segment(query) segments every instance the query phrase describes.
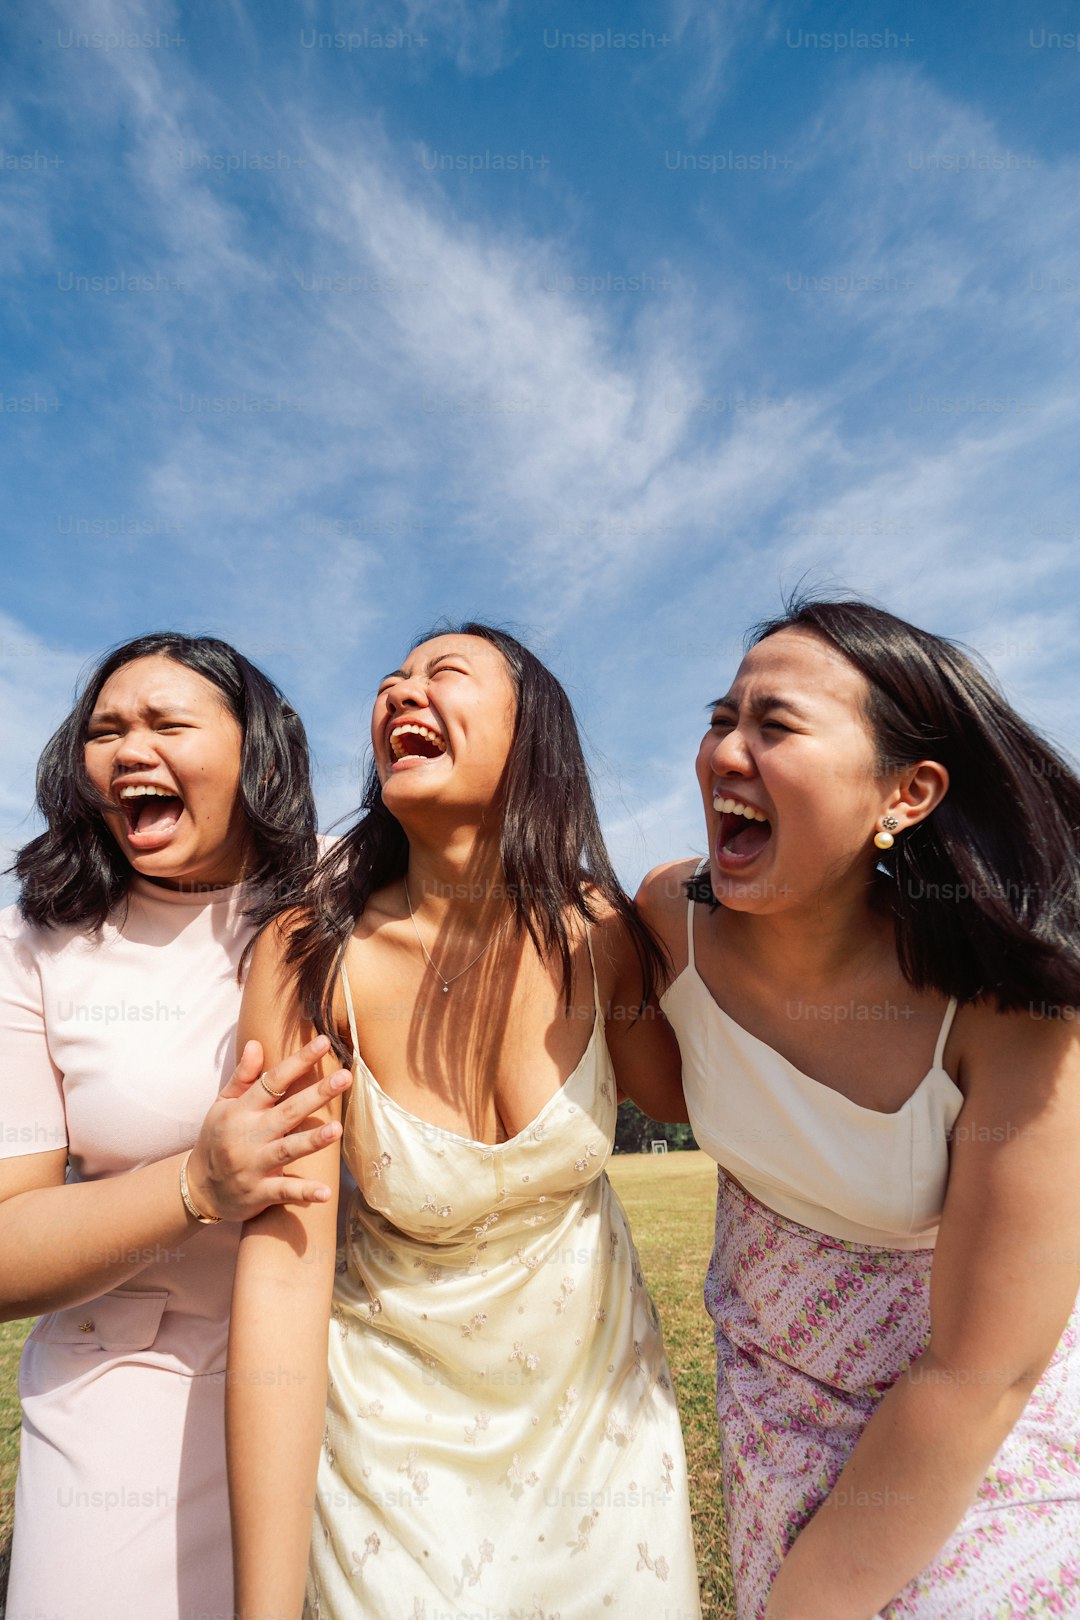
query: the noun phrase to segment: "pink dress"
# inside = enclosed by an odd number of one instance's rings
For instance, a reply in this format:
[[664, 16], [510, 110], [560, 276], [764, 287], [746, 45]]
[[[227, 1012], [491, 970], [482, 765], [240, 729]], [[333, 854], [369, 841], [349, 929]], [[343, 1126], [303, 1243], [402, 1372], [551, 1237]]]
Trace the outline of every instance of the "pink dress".
[[[760, 1620], [776, 1570], [799, 1532], [825, 1499], [884, 1393], [922, 1354], [929, 1339], [929, 1295], [934, 1243], [948, 1178], [948, 1133], [964, 1100], [941, 1063], [956, 1003], [946, 1010], [931, 1069], [903, 1107], [892, 1115], [865, 1109], [806, 1075], [722, 1011], [695, 968], [692, 902], [688, 914], [688, 965], [661, 999], [682, 1049], [685, 1094], [696, 1139], [720, 1163], [715, 1246], [704, 1291], [714, 1325], [726, 1524], [730, 1540], [738, 1620]], [[1080, 1612], [1080, 1300], [1064, 1335], [1019, 1421], [994, 1459], [970, 1508], [934, 1561], [885, 1606], [880, 1620], [1018, 1620]]]
[[[223, 1420], [229, 1305], [240, 1225], [225, 1223], [199, 1230], [174, 1250], [146, 1250], [144, 1268], [111, 1293], [41, 1317], [26, 1343], [19, 1369], [23, 1422], [8, 1614], [59, 1620], [224, 1620], [232, 1614], [232, 1581]], [[249, 931], [239, 886], [211, 895], [183, 895], [136, 878], [126, 906], [95, 938], [73, 930], [30, 929], [12, 908], [0, 913], [0, 1051], [3, 1068], [0, 1150], [6, 1158], [68, 1147], [70, 1180], [96, 1180], [174, 1155], [193, 1144], [207, 1109], [232, 1072], [240, 993], [236, 968]]]

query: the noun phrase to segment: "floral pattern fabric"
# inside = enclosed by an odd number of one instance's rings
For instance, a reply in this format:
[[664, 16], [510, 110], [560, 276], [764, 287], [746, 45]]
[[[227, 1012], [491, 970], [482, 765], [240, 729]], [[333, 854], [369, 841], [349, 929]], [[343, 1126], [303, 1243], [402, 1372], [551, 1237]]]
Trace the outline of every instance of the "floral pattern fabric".
[[320, 1463], [306, 1610], [311, 1620], [597, 1620], [648, 1616], [700, 1620], [682, 1437], [659, 1327], [621, 1206], [604, 1172], [614, 1136], [616, 1089], [600, 1016], [579, 1066], [530, 1126], [507, 1142], [488, 1146], [423, 1123], [383, 1093], [359, 1056], [342, 1146], [356, 1182], [336, 1281], [330, 1330], [328, 1415]]
[[[785, 1552], [828, 1493], [881, 1397], [924, 1349], [929, 1337], [929, 1285], [933, 1250], [894, 1251], [833, 1238], [799, 1225], [760, 1204], [720, 1171], [715, 1246], [704, 1290], [717, 1345], [717, 1406], [723, 1457], [723, 1489], [737, 1595], [737, 1620], [761, 1620], [769, 1588]], [[1080, 1302], [1026, 1409], [995, 1458], [968, 1513], [937, 1558], [883, 1609], [881, 1620], [1026, 1620], [1080, 1611]]]

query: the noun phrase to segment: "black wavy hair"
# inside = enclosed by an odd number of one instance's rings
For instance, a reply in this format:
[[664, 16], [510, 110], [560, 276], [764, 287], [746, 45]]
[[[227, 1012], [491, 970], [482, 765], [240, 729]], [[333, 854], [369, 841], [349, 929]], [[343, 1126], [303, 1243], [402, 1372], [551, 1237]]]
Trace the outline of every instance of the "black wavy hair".
[[[540, 955], [555, 953], [560, 960], [566, 1008], [571, 1008], [572, 962], [568, 912], [590, 922], [596, 914], [589, 892], [606, 900], [624, 921], [641, 966], [644, 1006], [666, 967], [663, 950], [618, 882], [605, 847], [572, 706], [561, 684], [530, 650], [508, 633], [483, 623], [467, 622], [428, 631], [414, 639], [413, 649], [438, 634], [477, 636], [495, 647], [504, 659], [515, 690], [516, 710], [511, 745], [501, 784], [502, 806], [500, 846], [503, 885], [513, 908], [514, 926], [526, 932]], [[299, 1006], [317, 1031], [329, 1037], [343, 1062], [350, 1062], [350, 1051], [337, 1034], [332, 1011], [335, 983], [353, 927], [372, 894], [406, 875], [409, 845], [402, 826], [384, 805], [378, 773], [372, 765], [366, 781], [359, 822], [323, 857], [289, 940], [287, 959], [295, 966]]]
[[799, 629], [818, 635], [863, 674], [868, 684], [867, 714], [882, 774], [933, 758], [949, 771], [949, 790], [930, 816], [899, 835], [874, 872], [877, 898], [894, 914], [897, 948], [904, 975], [915, 988], [932, 988], [965, 1002], [991, 997], [1002, 1011], [1024, 1009], [1052, 1017], [1080, 1004], [1080, 780], [1070, 764], [1014, 710], [994, 682], [965, 649], [861, 600], [828, 600], [796, 595], [781, 616], [758, 625], [747, 636], [750, 647], [782, 630]]
[[274, 684], [235, 648], [217, 638], [168, 631], [144, 635], [111, 650], [92, 670], [72, 710], [47, 744], [37, 768], [36, 802], [47, 829], [20, 849], [11, 869], [21, 883], [19, 907], [27, 921], [38, 926], [98, 929], [125, 897], [135, 874], [103, 822], [103, 811], [116, 808], [90, 784], [84, 753], [89, 719], [105, 682], [118, 670], [140, 658], [162, 655], [204, 677], [217, 688], [242, 732], [239, 799], [249, 831], [252, 863], [246, 877], [247, 913], [257, 919], [276, 912], [300, 892], [317, 859], [315, 806], [311, 787], [309, 751], [302, 722]]

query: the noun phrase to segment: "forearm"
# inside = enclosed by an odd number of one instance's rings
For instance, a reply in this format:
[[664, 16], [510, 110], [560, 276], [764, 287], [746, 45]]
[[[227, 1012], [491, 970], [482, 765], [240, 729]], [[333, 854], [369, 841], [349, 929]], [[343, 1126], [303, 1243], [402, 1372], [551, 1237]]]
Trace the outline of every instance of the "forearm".
[[301, 1252], [281, 1234], [286, 1221], [296, 1225], [295, 1218], [273, 1210], [245, 1228], [235, 1284], [230, 1334], [226, 1424], [238, 1620], [300, 1620], [310, 1544], [318, 1454], [325, 1426], [327, 1335], [333, 1279], [333, 1229], [321, 1223], [318, 1237], [309, 1234]]
[[100, 1180], [29, 1189], [0, 1202], [0, 1320], [15, 1320], [85, 1302], [131, 1279], [168, 1251], [199, 1233], [200, 1225], [185, 1209], [178, 1185], [183, 1153], [149, 1165]]
[[825, 1502], [795, 1541], [773, 1585], [765, 1620], [868, 1620], [935, 1559], [964, 1516], [993, 1458], [1023, 1410], [1025, 1394], [1018, 1386], [1003, 1388], [986, 1383], [966, 1383], [934, 1365], [927, 1354], [883, 1398]]

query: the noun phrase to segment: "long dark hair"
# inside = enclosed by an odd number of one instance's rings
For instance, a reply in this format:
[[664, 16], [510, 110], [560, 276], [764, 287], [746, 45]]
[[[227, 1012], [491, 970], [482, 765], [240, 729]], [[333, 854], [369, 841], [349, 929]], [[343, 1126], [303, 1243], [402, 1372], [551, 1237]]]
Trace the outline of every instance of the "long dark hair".
[[932, 988], [965, 1002], [988, 996], [1003, 1010], [1027, 1009], [1048, 1016], [1080, 1004], [1080, 780], [1063, 757], [1012, 708], [996, 685], [963, 648], [862, 601], [795, 597], [783, 615], [753, 628], [747, 642], [751, 646], [784, 629], [809, 630], [830, 644], [866, 677], [869, 693], [867, 719], [874, 735], [881, 774], [930, 758], [948, 768], [950, 788], [931, 814], [898, 837], [873, 874], [879, 899], [893, 911], [901, 969], [915, 988]]
[[239, 798], [249, 833], [253, 862], [245, 880], [249, 915], [258, 920], [276, 912], [300, 891], [316, 860], [316, 812], [311, 788], [308, 746], [301, 720], [275, 685], [235, 648], [217, 638], [162, 632], [141, 636], [110, 651], [92, 671], [71, 712], [48, 742], [38, 764], [36, 802], [47, 829], [20, 849], [12, 868], [21, 882], [20, 910], [30, 924], [97, 929], [126, 896], [135, 874], [108, 831], [102, 812], [116, 808], [90, 784], [84, 753], [88, 723], [103, 686], [116, 671], [138, 659], [160, 654], [204, 677], [216, 687], [242, 731]]
[[[642, 968], [643, 1004], [662, 976], [665, 964], [661, 946], [637, 915], [617, 879], [605, 847], [572, 706], [561, 684], [530, 650], [506, 632], [482, 623], [468, 622], [427, 632], [413, 640], [413, 649], [437, 634], [469, 635], [491, 643], [503, 657], [515, 688], [516, 710], [511, 746], [503, 776], [500, 848], [503, 882], [518, 928], [527, 932], [538, 953], [559, 956], [567, 1011], [572, 996], [572, 958], [568, 911], [589, 922], [596, 916], [589, 892], [606, 900], [624, 921]], [[373, 894], [406, 874], [409, 847], [404, 830], [384, 804], [378, 775], [373, 765], [367, 779], [358, 822], [323, 858], [289, 941], [288, 958], [296, 967], [299, 1003], [306, 1018], [332, 1040], [339, 1055], [347, 1063], [350, 1051], [337, 1035], [332, 1012], [335, 982], [355, 922]]]

